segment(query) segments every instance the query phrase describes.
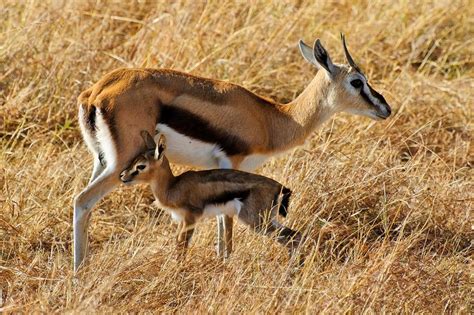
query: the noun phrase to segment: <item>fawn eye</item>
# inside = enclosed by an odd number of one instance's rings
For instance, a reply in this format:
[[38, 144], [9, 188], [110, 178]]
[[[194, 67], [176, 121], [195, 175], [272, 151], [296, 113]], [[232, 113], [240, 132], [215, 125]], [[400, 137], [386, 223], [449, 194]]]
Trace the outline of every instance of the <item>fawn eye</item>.
[[356, 80], [353, 80], [349, 83], [355, 88], [360, 88], [363, 84], [362, 80], [358, 79], [354, 79]]
[[144, 165], [138, 165], [137, 168], [139, 170], [144, 170], [146, 166]]

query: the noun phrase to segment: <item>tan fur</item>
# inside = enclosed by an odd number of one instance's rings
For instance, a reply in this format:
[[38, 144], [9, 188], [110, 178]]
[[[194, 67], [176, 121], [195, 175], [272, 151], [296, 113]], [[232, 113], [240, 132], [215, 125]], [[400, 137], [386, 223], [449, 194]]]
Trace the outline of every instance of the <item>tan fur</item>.
[[282, 151], [302, 143], [306, 127], [296, 123], [289, 113], [294, 109], [305, 111], [306, 104], [301, 105], [294, 103], [286, 105], [278, 104], [256, 95], [240, 86], [222, 81], [207, 79], [171, 70], [137, 69], [118, 69], [106, 75], [87, 91], [83, 92], [79, 98], [80, 102], [89, 108], [93, 106], [106, 112], [115, 118], [114, 122], [116, 126], [118, 146], [122, 147], [135, 142], [133, 138], [143, 129], [150, 131], [154, 130], [158, 117], [158, 108], [160, 104], [167, 104], [185, 109], [205, 119], [215, 126], [224, 129], [231, 134], [235, 134], [251, 146], [253, 153], [269, 153], [276, 150]]

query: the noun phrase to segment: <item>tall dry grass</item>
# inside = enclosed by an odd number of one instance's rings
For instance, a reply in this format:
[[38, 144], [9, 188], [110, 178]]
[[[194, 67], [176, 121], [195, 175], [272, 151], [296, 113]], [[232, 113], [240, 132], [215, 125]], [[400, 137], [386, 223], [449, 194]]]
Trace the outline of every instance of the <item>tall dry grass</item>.
[[[89, 312], [136, 311], [238, 313], [349, 312], [472, 313], [473, 231], [473, 98], [474, 7], [471, 1], [268, 1], [202, 1], [110, 3], [99, 1], [3, 1], [1, 6], [0, 39], [0, 310], [4, 312], [57, 311]], [[74, 279], [72, 271], [72, 198], [85, 186], [91, 169], [91, 159], [81, 139], [76, 118], [76, 96], [105, 73], [117, 67], [166, 67], [239, 83], [260, 94], [285, 102], [297, 96], [316, 72], [300, 57], [296, 44], [299, 37], [311, 42], [319, 36], [336, 62], [344, 61], [338, 35], [345, 31], [350, 48], [375, 87], [384, 94], [395, 112], [389, 120], [382, 122], [340, 114], [315, 133], [304, 147], [266, 164], [258, 171], [291, 187], [295, 193], [287, 222], [305, 232], [309, 239], [305, 248], [309, 253], [305, 267], [296, 274], [288, 268], [285, 250], [269, 239], [258, 237], [239, 226], [235, 234], [236, 250], [229, 262], [220, 263], [214, 255], [215, 222], [200, 224], [186, 262], [179, 264], [174, 259], [174, 227], [167, 216], [151, 206], [151, 193], [142, 187], [116, 190], [92, 211], [90, 263]]]

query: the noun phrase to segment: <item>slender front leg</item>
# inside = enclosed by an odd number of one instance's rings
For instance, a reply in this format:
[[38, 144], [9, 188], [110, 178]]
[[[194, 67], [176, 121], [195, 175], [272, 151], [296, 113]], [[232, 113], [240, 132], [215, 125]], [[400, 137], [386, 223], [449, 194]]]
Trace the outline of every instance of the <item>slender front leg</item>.
[[76, 272], [86, 256], [88, 244], [87, 231], [92, 207], [119, 184], [119, 174], [115, 172], [107, 172], [103, 173], [91, 183], [75, 198], [74, 203], [73, 228], [74, 230], [74, 271]]
[[225, 245], [224, 234], [225, 232], [224, 217], [223, 215], [219, 215], [218, 217], [217, 215], [217, 244], [216, 248], [217, 254], [220, 257], [224, 257]]
[[224, 225], [225, 237], [225, 254], [224, 259], [228, 259], [233, 250], [233, 217], [225, 216], [223, 216]]
[[187, 248], [188, 248], [191, 239], [194, 232], [194, 220], [188, 219], [184, 219], [180, 224], [178, 228], [177, 242], [177, 246], [178, 260], [179, 260], [183, 261], [185, 257]]
[[[232, 236], [233, 218], [223, 215], [219, 215], [221, 216], [217, 216], [217, 245], [216, 247], [218, 256], [224, 259], [228, 258], [232, 250], [233, 245], [232, 242]], [[216, 160], [217, 164], [220, 169], [232, 169], [233, 165], [232, 161], [220, 150], [214, 152], [214, 157]]]

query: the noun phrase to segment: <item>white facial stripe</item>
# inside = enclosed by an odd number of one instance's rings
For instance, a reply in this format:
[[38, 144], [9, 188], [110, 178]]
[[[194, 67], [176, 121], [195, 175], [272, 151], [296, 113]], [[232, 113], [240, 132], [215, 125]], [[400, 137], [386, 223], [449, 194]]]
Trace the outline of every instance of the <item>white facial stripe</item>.
[[85, 116], [85, 113], [82, 105], [80, 106], [79, 107], [79, 125], [84, 139], [88, 148], [94, 155], [97, 159], [98, 153], [99, 155], [98, 148], [99, 145], [92, 132], [87, 128], [86, 124], [87, 124]]

